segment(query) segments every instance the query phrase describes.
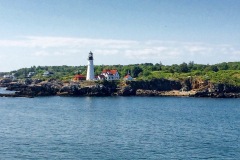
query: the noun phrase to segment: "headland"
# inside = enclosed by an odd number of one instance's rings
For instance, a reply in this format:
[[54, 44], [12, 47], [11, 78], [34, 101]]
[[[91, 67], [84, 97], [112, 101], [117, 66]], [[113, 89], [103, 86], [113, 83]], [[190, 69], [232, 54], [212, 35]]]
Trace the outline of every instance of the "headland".
[[5, 87], [11, 91], [17, 91], [13, 94], [0, 94], [0, 96], [17, 97], [55, 96], [138, 96], [177, 96], [200, 97], [233, 98], [240, 98], [240, 62], [225, 62], [213, 65], [208, 65], [196, 64], [193, 62], [179, 64], [167, 65], [163, 65], [161, 62], [156, 64], [149, 63], [128, 65], [94, 65], [93, 60], [94, 60], [92, 51], [90, 52], [87, 61], [87, 66], [34, 66], [30, 68], [24, 68], [7, 73], [0, 73], [0, 87]]
[[99, 81], [89, 81], [67, 82], [62, 81], [54, 79], [50, 79], [45, 81], [41, 80], [33, 79], [28, 79], [20, 81], [13, 81], [9, 79], [2, 79], [0, 82], [0, 87], [6, 87], [6, 89], [12, 91], [17, 91], [13, 94], [0, 94], [0, 97], [27, 97], [50, 96], [175, 96], [198, 97], [227, 98], [240, 98], [240, 87], [226, 84], [217, 83], [213, 83], [209, 81], [205, 80], [205, 81], [197, 79], [190, 78], [181, 81], [179, 80], [155, 79], [150, 80], [126, 81], [105, 81], [107, 80]]

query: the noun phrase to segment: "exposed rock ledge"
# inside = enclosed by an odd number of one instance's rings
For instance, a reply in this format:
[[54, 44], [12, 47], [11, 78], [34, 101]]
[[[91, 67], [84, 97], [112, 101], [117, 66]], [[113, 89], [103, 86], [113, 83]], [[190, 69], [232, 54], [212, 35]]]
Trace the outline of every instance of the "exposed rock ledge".
[[210, 82], [206, 81], [202, 82], [202, 81], [188, 79], [183, 81], [177, 81], [162, 79], [154, 79], [150, 81], [129, 81], [122, 84], [119, 87], [116, 82], [106, 82], [99, 84], [94, 82], [90, 85], [84, 86], [82, 82], [76, 83], [71, 82], [69, 83], [64, 83], [60, 81], [54, 80], [44, 81], [27, 79], [29, 80], [14, 82], [8, 80], [4, 80], [0, 81], [0, 87], [7, 87], [7, 90], [16, 91], [16, 94], [0, 94], [0, 97], [25, 97], [48, 96], [56, 96], [54, 95], [63, 96], [176, 96], [199, 97], [205, 97], [228, 98], [240, 98], [240, 87], [223, 84], [214, 84]]
[[136, 91], [136, 95], [139, 96], [188, 96], [186, 97], [194, 96], [196, 93], [196, 91], [181, 91], [177, 90], [167, 91], [163, 91], [149, 90], [145, 90], [139, 89]]

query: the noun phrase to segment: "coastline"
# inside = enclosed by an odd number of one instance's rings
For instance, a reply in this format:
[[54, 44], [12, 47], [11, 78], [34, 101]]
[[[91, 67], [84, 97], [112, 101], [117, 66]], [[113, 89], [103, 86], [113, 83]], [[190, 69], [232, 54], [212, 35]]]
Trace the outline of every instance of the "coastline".
[[68, 83], [56, 80], [52, 80], [44, 81], [38, 80], [28, 79], [24, 81], [0, 81], [0, 87], [4, 87], [9, 91], [15, 91], [15, 93], [0, 93], [0, 97], [25, 97], [30, 98], [44, 96], [72, 96], [76, 97], [89, 96], [153, 96], [164, 97], [168, 96], [177, 97], [200, 97], [223, 98], [240, 98], [240, 88], [235, 86], [230, 86], [226, 84], [213, 84], [210, 82], [199, 82], [187, 80], [182, 81], [178, 81], [162, 79], [155, 79], [148, 81], [124, 81], [119, 82], [115, 81], [94, 81], [68, 82]]

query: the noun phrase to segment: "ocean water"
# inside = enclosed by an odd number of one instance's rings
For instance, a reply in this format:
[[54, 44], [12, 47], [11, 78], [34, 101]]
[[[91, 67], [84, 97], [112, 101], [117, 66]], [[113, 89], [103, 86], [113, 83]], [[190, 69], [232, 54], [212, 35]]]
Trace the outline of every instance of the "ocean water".
[[16, 92], [14, 91], [9, 91], [5, 89], [7, 88], [0, 87], [0, 94], [12, 94]]
[[240, 159], [240, 99], [227, 99], [193, 98], [159, 97], [59, 97], [24, 98], [0, 98], [0, 159], [74, 159], [184, 159]]

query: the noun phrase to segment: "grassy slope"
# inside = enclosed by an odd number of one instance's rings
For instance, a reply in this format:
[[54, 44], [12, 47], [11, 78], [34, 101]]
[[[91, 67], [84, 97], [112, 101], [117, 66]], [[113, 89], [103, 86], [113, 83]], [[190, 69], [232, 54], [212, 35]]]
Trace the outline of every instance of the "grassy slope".
[[189, 77], [193, 77], [201, 79], [210, 80], [211, 82], [218, 83], [224, 83], [240, 86], [240, 71], [238, 70], [220, 70], [222, 71], [215, 72], [211, 71], [207, 72], [203, 72], [195, 71], [187, 73], [168, 73], [161, 71], [155, 71], [151, 72], [151, 75], [149, 75], [148, 79], [155, 78], [163, 78], [177, 80], [181, 79], [185, 79]]

